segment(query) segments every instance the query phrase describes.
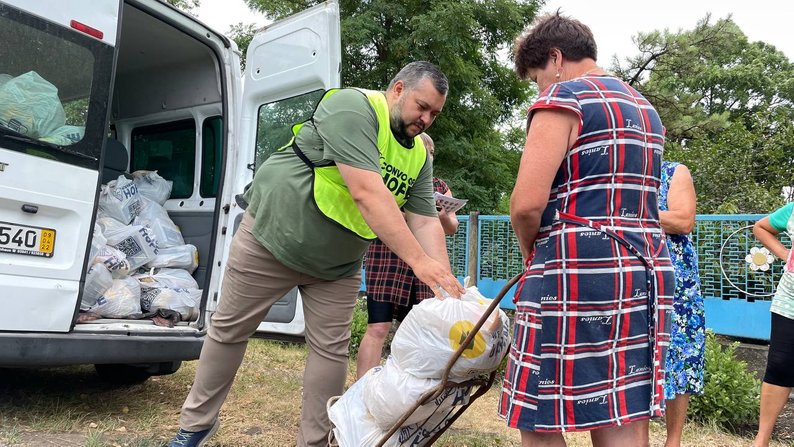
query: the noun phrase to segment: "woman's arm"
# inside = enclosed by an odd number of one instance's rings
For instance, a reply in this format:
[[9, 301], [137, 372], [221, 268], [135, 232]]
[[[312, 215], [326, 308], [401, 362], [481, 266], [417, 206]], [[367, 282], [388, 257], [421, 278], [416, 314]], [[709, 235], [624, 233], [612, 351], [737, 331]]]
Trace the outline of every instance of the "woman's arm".
[[[457, 218], [455, 213], [449, 213], [442, 207], [438, 212], [438, 216], [442, 226], [446, 235], [451, 235], [455, 233], [459, 225], [459, 222]], [[449, 197], [453, 197], [451, 190], [448, 188], [444, 195]]]
[[676, 167], [673, 175], [667, 197], [668, 211], [660, 211], [660, 215], [661, 225], [666, 234], [688, 234], [692, 232], [695, 226], [696, 202], [696, 194], [692, 178], [690, 172], [687, 167], [682, 164]]
[[783, 245], [777, 237], [779, 231], [772, 226], [769, 221], [769, 217], [765, 217], [756, 223], [753, 227], [753, 233], [758, 240], [776, 256], [784, 261], [788, 259], [790, 250]]
[[511, 223], [518, 239], [524, 260], [531, 251], [539, 230], [541, 216], [548, 203], [552, 183], [568, 149], [572, 146], [578, 136], [579, 121], [577, 115], [570, 111], [558, 109], [542, 109], [535, 111], [529, 128], [516, 182], [510, 198], [510, 209]]

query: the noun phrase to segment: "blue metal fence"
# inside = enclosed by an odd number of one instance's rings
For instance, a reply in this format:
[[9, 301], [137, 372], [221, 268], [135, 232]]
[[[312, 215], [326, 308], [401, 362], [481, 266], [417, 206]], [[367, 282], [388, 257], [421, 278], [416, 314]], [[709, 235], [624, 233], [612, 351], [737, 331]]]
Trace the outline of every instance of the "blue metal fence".
[[[702, 293], [705, 299], [707, 327], [719, 334], [765, 340], [769, 339], [771, 295], [783, 271], [783, 263], [779, 260], [773, 263], [769, 271], [752, 271], [745, 259], [752, 247], [762, 247], [753, 235], [750, 226], [765, 215], [697, 215], [693, 239], [697, 247]], [[477, 256], [468, 253], [468, 240], [471, 229], [469, 216], [459, 216], [460, 225], [456, 234], [447, 237], [446, 241], [453, 272], [462, 282], [468, 271], [470, 259], [477, 259], [477, 286], [485, 296], [495, 297], [509, 279], [522, 271], [522, 260], [516, 237], [510, 225], [509, 216], [484, 215], [477, 218]], [[512, 309], [515, 286], [505, 296], [501, 304], [502, 308]], [[792, 242], [784, 236], [784, 245]]]

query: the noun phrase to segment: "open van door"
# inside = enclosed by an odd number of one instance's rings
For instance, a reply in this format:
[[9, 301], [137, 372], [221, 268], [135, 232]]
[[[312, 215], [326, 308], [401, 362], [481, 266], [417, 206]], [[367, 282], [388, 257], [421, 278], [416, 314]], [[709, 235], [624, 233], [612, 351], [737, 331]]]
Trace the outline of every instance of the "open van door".
[[101, 155], [107, 136], [108, 107], [121, 2], [117, 0], [75, 0], [67, 2], [32, 2], [28, 0], [0, 0], [0, 39], [3, 49], [0, 53], [0, 310], [0, 329], [4, 331], [69, 332], [77, 312], [101, 170]]
[[[285, 145], [290, 140], [292, 124], [308, 119], [325, 90], [340, 86], [341, 43], [339, 9], [336, 0], [329, 1], [270, 25], [254, 36], [247, 50], [240, 110], [239, 145], [231, 176], [227, 181], [231, 183], [233, 194], [240, 194], [251, 181], [257, 168], [277, 149]], [[302, 337], [304, 329], [302, 304], [298, 290], [294, 289], [275, 305], [259, 327], [259, 331]], [[237, 229], [244, 213], [243, 207], [235, 201], [230, 208], [222, 264], [227, 262], [231, 237]]]

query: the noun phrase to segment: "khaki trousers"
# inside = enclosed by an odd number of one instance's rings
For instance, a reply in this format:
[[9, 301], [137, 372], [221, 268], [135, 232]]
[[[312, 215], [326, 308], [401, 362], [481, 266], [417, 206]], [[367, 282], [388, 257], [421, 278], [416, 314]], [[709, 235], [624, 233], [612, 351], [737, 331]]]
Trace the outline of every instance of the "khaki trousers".
[[184, 430], [195, 431], [207, 429], [213, 425], [227, 396], [244, 355], [248, 339], [254, 332], [273, 304], [294, 287], [298, 286], [302, 296], [305, 321], [305, 336], [309, 352], [304, 372], [301, 420], [297, 441], [298, 446], [325, 446], [330, 428], [326, 407], [327, 399], [343, 392], [348, 366], [349, 329], [356, 297], [360, 287], [360, 275], [333, 281], [319, 279], [288, 268], [282, 264], [256, 240], [250, 231], [253, 219], [247, 212], [233, 240], [222, 286], [221, 298], [202, 348], [194, 383], [182, 408], [180, 425]]

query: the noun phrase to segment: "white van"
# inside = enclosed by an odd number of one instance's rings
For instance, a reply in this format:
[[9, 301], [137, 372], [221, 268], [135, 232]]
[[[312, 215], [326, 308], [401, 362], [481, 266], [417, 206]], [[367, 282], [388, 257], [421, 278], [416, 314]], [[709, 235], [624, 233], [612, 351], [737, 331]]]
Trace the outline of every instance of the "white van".
[[[220, 299], [219, 293], [231, 238], [244, 212], [236, 198], [253, 178], [255, 168], [289, 138], [291, 124], [308, 118], [324, 90], [338, 86], [341, 55], [338, 4], [333, 0], [276, 23], [257, 34], [248, 48], [245, 73], [241, 76], [239, 51], [232, 41], [188, 15], [158, 0], [88, 0], [52, 1], [0, 0], [0, 181], [0, 367], [20, 367], [95, 364], [99, 373], [115, 380], [140, 381], [152, 375], [173, 373], [183, 360], [197, 359], [210, 318]], [[156, 170], [174, 186], [164, 207], [188, 243], [198, 247], [199, 267], [193, 274], [203, 292], [198, 317], [170, 328], [155, 325], [149, 320], [106, 319], [77, 323], [100, 185], [136, 170]], [[270, 313], [259, 330], [300, 337], [303, 333], [302, 307], [297, 290], [290, 292]], [[25, 119], [4, 119], [26, 94], [53, 91], [66, 116], [53, 121], [52, 102], [23, 102]], [[3, 88], [13, 81], [14, 93]]]

